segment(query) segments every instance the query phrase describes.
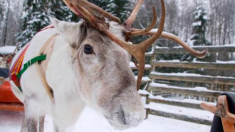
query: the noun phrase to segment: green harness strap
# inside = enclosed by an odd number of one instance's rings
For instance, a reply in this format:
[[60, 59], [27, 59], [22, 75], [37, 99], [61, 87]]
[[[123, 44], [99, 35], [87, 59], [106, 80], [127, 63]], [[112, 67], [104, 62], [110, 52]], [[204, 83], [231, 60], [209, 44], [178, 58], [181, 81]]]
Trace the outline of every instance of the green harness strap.
[[28, 62], [23, 65], [23, 69], [17, 74], [17, 78], [20, 79], [20, 78], [25, 71], [32, 65], [37, 62], [42, 62], [40, 61], [46, 60], [46, 55], [41, 55], [39, 56], [38, 56], [28, 61]]

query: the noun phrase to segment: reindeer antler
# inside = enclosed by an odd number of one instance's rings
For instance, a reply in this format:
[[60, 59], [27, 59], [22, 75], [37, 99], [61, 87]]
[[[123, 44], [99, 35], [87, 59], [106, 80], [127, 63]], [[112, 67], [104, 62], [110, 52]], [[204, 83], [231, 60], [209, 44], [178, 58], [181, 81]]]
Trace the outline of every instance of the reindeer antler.
[[86, 14], [88, 13], [93, 16], [95, 16], [99, 14], [100, 17], [105, 17], [112, 21], [114, 21], [120, 23], [120, 19], [105, 11], [101, 8], [95, 5], [84, 0], [63, 0], [66, 5], [77, 15], [80, 17], [86, 18], [90, 15]]
[[[120, 22], [120, 20], [116, 17], [108, 13], [102, 9], [86, 1], [82, 0], [64, 0], [64, 1], [69, 8], [76, 14], [84, 19], [96, 29], [102, 32], [113, 41], [120, 46], [126, 50], [130, 53], [135, 57], [139, 64], [138, 69], [139, 69], [137, 83], [137, 91], [140, 87], [140, 86], [145, 67], [145, 53], [147, 49], [148, 48], [161, 36], [172, 39], [178, 42], [182, 42], [177, 39], [171, 35], [163, 34], [165, 33], [162, 34], [164, 26], [165, 20], [165, 7], [164, 0], [161, 0], [162, 13], [161, 16], [160, 24], [157, 32], [150, 32], [156, 24], [157, 20], [156, 10], [154, 6], [153, 9], [153, 20], [151, 24], [147, 29], [141, 30], [133, 28], [132, 29], [132, 25], [136, 18], [141, 6], [144, 1], [145, 0], [139, 0], [132, 12], [130, 16], [130, 17], [121, 25], [125, 27], [125, 31], [127, 35], [151, 35], [153, 36], [139, 44], [136, 44], [132, 45], [125, 41], [116, 37], [116, 35], [110, 32], [105, 20], [105, 18], [107, 18], [112, 21]], [[198, 52], [190, 48], [187, 44], [183, 43], [179, 43], [191, 53], [197, 56], [204, 56], [204, 53]]]

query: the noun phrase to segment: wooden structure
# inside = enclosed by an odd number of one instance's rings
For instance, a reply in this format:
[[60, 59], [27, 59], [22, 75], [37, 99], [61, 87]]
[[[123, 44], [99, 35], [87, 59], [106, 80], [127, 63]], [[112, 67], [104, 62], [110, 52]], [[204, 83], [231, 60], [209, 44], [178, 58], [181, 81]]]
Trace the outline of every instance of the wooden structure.
[[0, 110], [4, 110], [17, 111], [24, 111], [24, 108], [22, 103], [16, 98], [11, 89], [10, 83], [8, 81], [4, 81], [2, 85], [0, 85]]
[[[160, 95], [163, 97], [168, 97], [174, 95], [181, 95], [186, 97], [184, 98], [192, 97], [197, 100], [202, 100], [208, 102], [215, 102], [218, 96], [223, 92], [228, 92], [234, 89], [235, 83], [235, 77], [228, 76], [224, 76], [204, 75], [184, 73], [185, 74], [171, 73], [160, 73], [155, 71], [156, 67], [176, 68], [191, 69], [199, 69], [203, 68], [205, 70], [228, 71], [235, 70], [235, 63], [223, 62], [224, 63], [206, 62], [191, 62], [169, 61], [155, 61], [156, 56], [160, 54], [164, 54], [187, 53], [183, 48], [179, 47], [170, 48], [162, 47], [155, 48], [153, 53], [145, 55], [151, 58], [151, 68], [146, 68], [146, 70], [150, 70], [149, 78], [151, 79], [147, 85], [147, 90], [155, 95]], [[151, 109], [146, 109], [147, 115], [150, 114], [176, 119], [207, 125], [211, 125], [212, 121], [193, 117], [190, 117], [186, 115], [182, 115], [155, 110]], [[189, 108], [198, 109], [202, 110], [199, 103], [188, 102], [184, 102], [177, 100], [172, 100], [165, 98], [166, 99], [156, 98], [150, 98], [148, 94], [142, 94], [142, 96], [146, 97], [146, 104], [153, 103], [158, 103]], [[207, 49], [210, 54], [231, 53], [235, 52], [235, 46], [223, 46], [221, 47], [205, 46], [203, 47], [193, 47], [193, 49], [201, 51]], [[203, 89], [194, 88], [198, 86], [202, 86], [205, 88]], [[168, 84], [166, 85], [160, 85], [162, 84]]]
[[222, 122], [224, 132], [235, 132], [235, 115], [229, 112], [231, 111], [229, 109], [227, 97], [224, 95], [218, 97], [218, 101], [217, 106], [209, 105], [211, 104], [202, 103], [201, 106], [202, 108], [211, 112], [220, 117]]

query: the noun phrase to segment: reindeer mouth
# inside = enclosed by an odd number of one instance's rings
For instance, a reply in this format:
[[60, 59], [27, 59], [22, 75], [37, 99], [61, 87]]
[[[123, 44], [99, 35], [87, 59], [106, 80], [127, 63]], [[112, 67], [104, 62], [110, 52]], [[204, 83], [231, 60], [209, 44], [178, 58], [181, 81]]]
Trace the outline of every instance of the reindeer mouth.
[[111, 126], [115, 129], [119, 130], [123, 130], [127, 129], [131, 127], [135, 127], [139, 125], [143, 120], [142, 115], [141, 117], [141, 112], [137, 112], [125, 113], [125, 112], [122, 108], [121, 106], [120, 109], [113, 114], [112, 118], [107, 118], [106, 116], [106, 118], [109, 122]]
[[108, 119], [109, 122], [112, 127], [118, 130], [123, 130], [128, 128], [131, 127], [127, 124], [125, 116], [125, 113], [121, 107], [120, 110], [114, 113], [114, 115], [112, 119]]

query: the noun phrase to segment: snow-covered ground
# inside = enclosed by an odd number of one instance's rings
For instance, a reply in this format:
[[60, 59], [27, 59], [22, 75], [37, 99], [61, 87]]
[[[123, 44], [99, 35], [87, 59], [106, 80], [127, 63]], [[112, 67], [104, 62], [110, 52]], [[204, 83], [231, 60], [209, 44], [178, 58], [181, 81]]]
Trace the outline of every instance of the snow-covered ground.
[[9, 54], [13, 53], [16, 48], [16, 46], [3, 46], [5, 47], [0, 47], [0, 54]]
[[[175, 132], [207, 132], [210, 130], [210, 126], [202, 125], [171, 119], [155, 116], [149, 115], [149, 119], [145, 120], [142, 124], [137, 127], [122, 131], [123, 132]], [[118, 132], [111, 127], [104, 117], [93, 110], [89, 108], [86, 108], [80, 118], [77, 122], [74, 128], [72, 128], [67, 132]], [[21, 123], [23, 119], [23, 115], [25, 115], [21, 112], [18, 112], [0, 111], [0, 132], [18, 132], [20, 131]], [[46, 117], [45, 126], [45, 132], [53, 132], [52, 122], [50, 117], [48, 116]]]

